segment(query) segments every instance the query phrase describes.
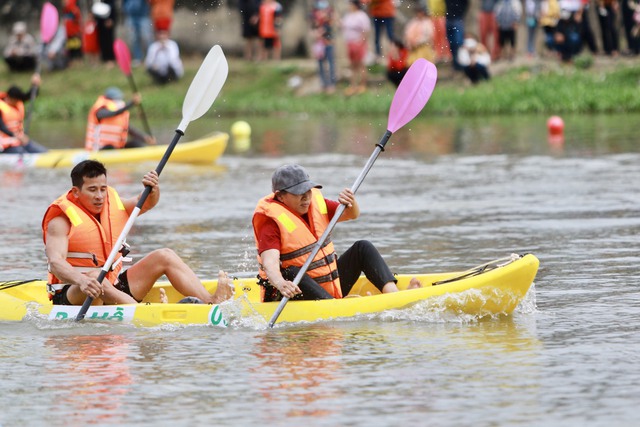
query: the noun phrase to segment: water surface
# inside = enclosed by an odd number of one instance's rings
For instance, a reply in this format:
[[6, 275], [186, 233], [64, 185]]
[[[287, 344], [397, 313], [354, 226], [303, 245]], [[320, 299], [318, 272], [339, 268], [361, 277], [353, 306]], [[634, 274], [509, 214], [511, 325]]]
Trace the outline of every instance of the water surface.
[[[192, 327], [145, 329], [108, 325], [57, 325], [37, 318], [17, 324], [0, 324], [0, 365], [4, 373], [0, 388], [0, 425], [250, 425], [377, 426], [400, 425], [494, 425], [637, 426], [636, 404], [640, 380], [638, 328], [640, 309], [639, 202], [640, 163], [635, 116], [565, 117], [565, 143], [548, 142], [544, 117], [457, 120], [424, 116], [394, 135], [357, 193], [363, 215], [356, 221], [338, 224], [332, 236], [339, 252], [359, 238], [373, 240], [394, 271], [403, 273], [463, 269], [514, 253], [534, 253], [542, 263], [533, 289], [513, 316], [480, 320], [432, 310], [429, 306], [346, 321], [281, 326], [269, 331], [262, 322], [234, 321], [229, 329]], [[257, 200], [270, 190], [271, 171], [284, 162], [302, 163], [331, 198], [354, 182], [386, 126], [386, 120], [315, 120], [304, 116], [249, 120], [254, 130], [254, 146], [249, 153], [236, 153], [232, 144], [216, 166], [168, 165], [162, 173], [162, 203], [138, 219], [129, 237], [136, 258], [162, 245], [174, 248], [202, 278], [210, 278], [221, 268], [244, 276], [256, 272], [250, 219]], [[68, 170], [0, 170], [0, 267], [4, 280], [44, 277], [45, 267], [40, 234], [40, 219], [51, 200], [69, 187]], [[142, 174], [156, 164], [112, 168], [108, 179], [124, 196], [138, 193]], [[213, 128], [227, 129], [235, 119], [193, 122], [186, 135], [202, 135]], [[171, 138], [172, 128], [166, 126], [157, 133]], [[62, 132], [60, 125], [47, 132], [52, 136]]]

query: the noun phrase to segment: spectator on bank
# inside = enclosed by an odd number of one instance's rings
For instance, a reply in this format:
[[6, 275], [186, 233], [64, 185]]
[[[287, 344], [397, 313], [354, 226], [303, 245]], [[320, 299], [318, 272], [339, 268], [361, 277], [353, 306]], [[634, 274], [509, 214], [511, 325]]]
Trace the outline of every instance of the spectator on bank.
[[63, 0], [63, 6], [61, 16], [61, 20], [64, 25], [66, 33], [66, 46], [65, 46], [67, 58], [70, 62], [83, 57], [82, 42], [83, 35], [82, 16], [81, 11], [77, 4], [77, 0]]
[[575, 18], [578, 22], [581, 28], [581, 37], [582, 43], [587, 45], [592, 54], [597, 54], [598, 50], [594, 33], [591, 27], [591, 24], [589, 16], [591, 8], [590, 5], [591, 0], [581, 0], [581, 7], [580, 12]]
[[464, 20], [469, 4], [468, 0], [445, 0], [447, 13], [446, 20], [446, 25], [447, 37], [452, 55], [454, 70], [460, 71], [462, 68], [458, 62], [458, 50], [463, 44], [465, 32]]
[[282, 7], [280, 3], [275, 0], [263, 0], [259, 10], [259, 35], [262, 40], [262, 48], [261, 59], [265, 60], [269, 58], [279, 60], [281, 57], [281, 51], [280, 28], [282, 25]]
[[[640, 54], [640, 0], [622, 0], [621, 5], [621, 13], [625, 36], [627, 43], [628, 50], [626, 53], [630, 55], [636, 55]], [[637, 28], [635, 32], [633, 28]]]
[[90, 11], [83, 26], [82, 35], [82, 52], [84, 57], [88, 59], [90, 64], [96, 64], [98, 61], [98, 57], [100, 53], [97, 30], [97, 24], [94, 16]]
[[335, 66], [335, 51], [333, 30], [334, 12], [328, 0], [315, 0], [311, 15], [311, 23], [313, 43], [312, 49], [314, 58], [318, 61], [318, 72], [324, 93], [331, 94], [335, 92], [335, 87], [337, 82]]
[[144, 54], [152, 42], [152, 25], [150, 15], [150, 8], [148, 0], [122, 0], [123, 13], [125, 17], [125, 23], [129, 38], [129, 44], [132, 49], [132, 66], [137, 66], [142, 62]]
[[113, 47], [119, 15], [116, 5], [116, 0], [101, 0], [101, 4], [109, 6], [103, 9], [105, 13], [100, 13], [96, 14], [97, 10], [94, 11], [94, 15], [96, 22], [98, 41], [100, 52], [100, 58], [103, 63], [107, 64], [108, 67], [113, 67], [115, 64], [115, 55]]
[[497, 0], [481, 0], [480, 5], [480, 9], [478, 18], [479, 38], [479, 42], [491, 50], [492, 60], [497, 60], [500, 56], [499, 33], [495, 13], [495, 7]]
[[582, 43], [580, 35], [581, 31], [580, 24], [574, 19], [576, 15], [566, 10], [561, 10], [560, 19], [555, 29], [554, 36], [554, 43], [561, 60], [566, 63], [571, 62], [574, 56], [578, 54], [582, 48]]
[[175, 0], [149, 0], [151, 8], [150, 14], [155, 31], [161, 30], [170, 31], [173, 20], [174, 12]]
[[458, 62], [465, 74], [474, 85], [481, 81], [490, 79], [489, 65], [491, 64], [491, 56], [485, 46], [477, 41], [475, 37], [469, 34], [465, 38], [463, 44], [458, 52]]
[[560, 8], [558, 0], [542, 0], [541, 3], [539, 24], [544, 32], [544, 44], [547, 51], [555, 53], [556, 50], [555, 45], [555, 31], [560, 18]]
[[524, 8], [525, 14], [525, 20], [527, 31], [527, 43], [526, 45], [528, 57], [532, 58], [536, 56], [536, 36], [540, 14], [541, 4], [541, 0], [525, 0], [525, 4]]
[[366, 92], [367, 76], [367, 68], [365, 62], [369, 49], [368, 45], [371, 28], [369, 16], [363, 11], [359, 0], [350, 0], [348, 12], [342, 17], [341, 26], [343, 34], [343, 38], [347, 46], [347, 50], [351, 74], [350, 79], [350, 86], [345, 89], [345, 95], [349, 96], [360, 93]]
[[16, 72], [31, 71], [35, 70], [38, 52], [38, 46], [34, 37], [27, 32], [27, 27], [25, 22], [19, 21], [13, 24], [12, 33], [4, 50], [4, 59], [8, 66], [10, 71]]
[[68, 67], [68, 57], [66, 47], [67, 42], [66, 29], [64, 22], [60, 22], [57, 30], [54, 36], [50, 42], [43, 46], [44, 54], [42, 57], [42, 64], [44, 69], [48, 71], [62, 70]]
[[[419, 58], [424, 58], [432, 62], [435, 62], [434, 41], [435, 28], [426, 8], [422, 6], [417, 6], [414, 17], [409, 21], [405, 27], [404, 36], [404, 45], [408, 51], [408, 64], [409, 66]], [[398, 47], [396, 42], [396, 49]]]
[[517, 35], [517, 30], [522, 14], [522, 5], [520, 0], [497, 0], [495, 7], [495, 16], [499, 33], [499, 43], [501, 52], [501, 56], [511, 61], [515, 58], [516, 43]]
[[[633, 18], [634, 24], [631, 29], [631, 35], [636, 39], [637, 43], [636, 47], [640, 48], [640, 1], [636, 0], [633, 0], [634, 11]], [[640, 53], [639, 51], [635, 53]]]
[[396, 11], [394, 0], [363, 0], [361, 4], [368, 6], [369, 16], [372, 18], [374, 26], [374, 51], [376, 55], [376, 60], [380, 60], [383, 56], [382, 39], [383, 32], [385, 31], [389, 42], [395, 40], [394, 30], [394, 26]]
[[451, 53], [447, 38], [446, 29], [446, 6], [444, 0], [428, 0], [428, 9], [432, 21], [434, 25], [434, 36], [433, 40], [435, 56], [435, 60], [438, 62], [443, 62], [451, 59]]
[[598, 18], [600, 25], [603, 49], [606, 55], [615, 57], [618, 56], [619, 50], [619, 41], [617, 17], [619, 7], [618, 0], [598, 0], [597, 3]]
[[397, 87], [398, 87], [402, 79], [406, 73], [409, 67], [408, 58], [410, 54], [402, 42], [398, 40], [393, 40], [388, 51], [387, 74], [387, 79]]
[[183, 76], [184, 72], [183, 64], [181, 60], [178, 44], [169, 38], [169, 33], [164, 30], [156, 31], [156, 40], [149, 46], [145, 61], [145, 68], [157, 84], [165, 84], [177, 80]]
[[260, 0], [239, 0], [238, 6], [241, 17], [241, 34], [244, 41], [244, 58], [247, 60], [257, 60], [259, 57], [260, 48], [259, 43], [260, 43], [258, 27], [259, 15]]

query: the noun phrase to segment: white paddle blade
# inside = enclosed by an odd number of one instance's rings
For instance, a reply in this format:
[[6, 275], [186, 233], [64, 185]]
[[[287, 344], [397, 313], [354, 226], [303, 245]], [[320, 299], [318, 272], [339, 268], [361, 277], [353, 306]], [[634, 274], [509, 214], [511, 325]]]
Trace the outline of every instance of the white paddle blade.
[[195, 76], [189, 88], [183, 103], [182, 114], [183, 117], [178, 130], [184, 133], [188, 123], [199, 118], [207, 112], [215, 100], [224, 84], [228, 75], [228, 64], [225, 56], [220, 46], [216, 45], [211, 48]]

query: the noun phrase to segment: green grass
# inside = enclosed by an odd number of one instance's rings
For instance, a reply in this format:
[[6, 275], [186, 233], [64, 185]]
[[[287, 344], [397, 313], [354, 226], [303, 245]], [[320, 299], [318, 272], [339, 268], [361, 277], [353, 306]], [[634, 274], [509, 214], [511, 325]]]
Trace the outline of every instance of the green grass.
[[[582, 59], [573, 66], [546, 66], [538, 64], [514, 67], [484, 83], [474, 86], [468, 85], [462, 77], [451, 77], [448, 63], [439, 67], [441, 77], [429, 102], [430, 115], [487, 115], [506, 114], [640, 112], [640, 67], [632, 64], [621, 64], [603, 69], [591, 66], [592, 60]], [[374, 67], [370, 73], [371, 82], [368, 93], [348, 98], [338, 92], [331, 96], [315, 93], [301, 95], [287, 84], [293, 76], [301, 77], [306, 84], [313, 83], [317, 78], [313, 64], [302, 61], [284, 61], [280, 63], [251, 63], [231, 58], [229, 76], [214, 106], [215, 114], [236, 115], [267, 115], [293, 113], [351, 115], [387, 113], [395, 88], [384, 80], [384, 67]], [[104, 67], [79, 64], [66, 71], [42, 74], [43, 81], [35, 112], [40, 118], [61, 119], [85, 117], [96, 98], [108, 86], [115, 85], [130, 93], [129, 82], [117, 67], [108, 70]], [[186, 74], [180, 82], [163, 86], [154, 85], [142, 68], [134, 69], [133, 76], [142, 95], [146, 114], [155, 118], [175, 118], [181, 115], [182, 103], [188, 87], [201, 63], [201, 59], [192, 59], [185, 62]], [[11, 74], [4, 70], [0, 74], [0, 81], [16, 83], [26, 90], [29, 84], [29, 74]], [[347, 84], [341, 81], [340, 88]]]

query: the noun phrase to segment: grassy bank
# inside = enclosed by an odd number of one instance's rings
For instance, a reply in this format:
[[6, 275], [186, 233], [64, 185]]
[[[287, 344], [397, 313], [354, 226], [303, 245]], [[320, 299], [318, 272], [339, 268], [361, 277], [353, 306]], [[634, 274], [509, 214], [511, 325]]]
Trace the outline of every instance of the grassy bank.
[[[493, 80], [472, 87], [461, 75], [454, 75], [449, 64], [439, 65], [439, 81], [429, 103], [429, 114], [454, 115], [486, 115], [499, 114], [640, 112], [640, 66], [637, 61], [598, 58], [587, 60], [582, 66], [562, 65], [553, 60], [524, 61], [512, 64], [495, 64]], [[318, 93], [315, 65], [312, 61], [298, 60], [287, 60], [280, 63], [252, 63], [230, 58], [230, 72], [226, 83], [214, 106], [215, 114], [235, 115], [293, 113], [323, 114], [386, 114], [395, 88], [384, 79], [384, 67], [377, 66], [371, 69], [369, 91], [364, 94], [347, 98], [340, 91], [331, 96]], [[107, 86], [116, 85], [131, 93], [127, 79], [117, 67], [107, 69], [103, 66], [79, 64], [62, 72], [44, 73], [41, 94], [36, 103], [36, 117], [60, 119], [85, 117], [94, 100]], [[142, 68], [133, 69], [134, 78], [142, 95], [146, 113], [157, 118], [174, 118], [180, 116], [184, 95], [202, 61], [198, 57], [185, 61], [186, 75], [180, 82], [164, 86], [155, 86]], [[12, 82], [26, 89], [29, 83], [29, 74], [10, 74], [4, 68], [0, 75], [4, 91]]]

